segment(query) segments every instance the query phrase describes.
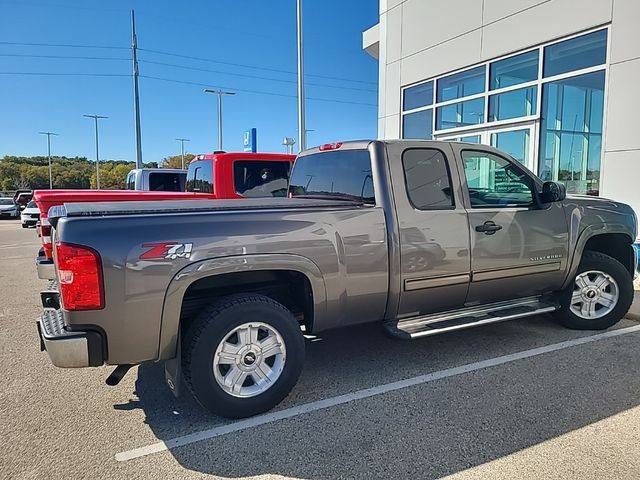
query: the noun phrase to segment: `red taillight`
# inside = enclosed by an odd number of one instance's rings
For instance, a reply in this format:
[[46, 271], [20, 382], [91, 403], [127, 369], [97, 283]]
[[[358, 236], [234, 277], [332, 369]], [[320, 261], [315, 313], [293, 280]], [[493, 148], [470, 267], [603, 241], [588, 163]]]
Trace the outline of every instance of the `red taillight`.
[[343, 144], [342, 142], [337, 142], [339, 143], [330, 143], [319, 146], [319, 150], [323, 151], [330, 150], [335, 150], [340, 148]]
[[104, 300], [101, 261], [98, 253], [87, 247], [62, 243], [57, 242], [55, 256], [58, 274], [58, 278], [63, 308], [70, 311], [85, 310], [96, 310], [104, 308]]
[[47, 217], [41, 216], [40, 225], [40, 230], [39, 232], [43, 246], [44, 253], [48, 259], [53, 259], [53, 249], [51, 236], [52, 228], [49, 222]]

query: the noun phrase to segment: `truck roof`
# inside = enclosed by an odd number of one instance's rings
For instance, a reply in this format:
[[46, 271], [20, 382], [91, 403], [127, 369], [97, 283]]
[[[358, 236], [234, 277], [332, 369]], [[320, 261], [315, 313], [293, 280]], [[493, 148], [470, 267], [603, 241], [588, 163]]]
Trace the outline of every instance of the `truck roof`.
[[295, 155], [278, 153], [229, 152], [221, 152], [217, 153], [213, 153], [196, 155], [190, 163], [194, 163], [198, 161], [207, 160], [216, 160], [219, 162], [230, 162], [236, 160], [251, 160], [274, 161], [293, 161], [296, 157]]

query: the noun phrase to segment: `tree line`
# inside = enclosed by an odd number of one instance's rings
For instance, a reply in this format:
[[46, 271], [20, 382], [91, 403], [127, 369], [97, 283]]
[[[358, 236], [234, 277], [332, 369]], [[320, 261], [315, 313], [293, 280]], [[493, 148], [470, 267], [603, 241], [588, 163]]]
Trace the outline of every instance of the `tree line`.
[[[7, 155], [0, 160], [0, 191], [12, 191], [20, 189], [49, 189], [49, 178], [48, 157], [41, 156], [29, 157], [13, 156]], [[57, 157], [52, 157], [52, 181], [54, 189], [81, 189], [96, 188], [96, 173], [95, 162], [83, 157]], [[123, 160], [108, 160], [100, 162], [100, 183], [102, 189], [125, 189], [125, 177], [131, 169], [135, 168], [135, 162]], [[180, 168], [182, 160], [180, 155], [165, 158], [159, 162], [144, 163], [144, 168]], [[186, 164], [195, 156], [191, 154], [185, 154]]]

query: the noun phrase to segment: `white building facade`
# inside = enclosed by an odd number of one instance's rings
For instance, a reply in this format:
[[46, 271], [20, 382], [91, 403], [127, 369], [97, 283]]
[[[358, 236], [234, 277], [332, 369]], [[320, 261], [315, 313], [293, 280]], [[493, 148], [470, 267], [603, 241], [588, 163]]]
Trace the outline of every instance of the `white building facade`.
[[452, 140], [489, 144], [506, 151], [545, 180], [557, 180], [566, 184], [568, 192], [605, 196], [631, 204], [640, 215], [640, 0], [380, 0], [380, 22], [363, 34], [363, 48], [379, 60], [379, 89], [378, 136], [382, 139], [414, 138]]

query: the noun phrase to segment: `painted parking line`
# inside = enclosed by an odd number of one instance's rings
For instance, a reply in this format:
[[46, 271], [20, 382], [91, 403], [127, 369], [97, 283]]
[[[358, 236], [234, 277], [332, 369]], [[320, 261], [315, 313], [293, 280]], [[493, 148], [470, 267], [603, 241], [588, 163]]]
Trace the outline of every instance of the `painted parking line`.
[[271, 423], [309, 413], [402, 389], [501, 365], [569, 348], [640, 331], [640, 325], [635, 326], [553, 344], [447, 369], [358, 391], [322, 400], [316, 401], [282, 410], [253, 417], [225, 425], [159, 442], [146, 446], [118, 453], [115, 457], [117, 461], [125, 461], [172, 449], [205, 440]]

